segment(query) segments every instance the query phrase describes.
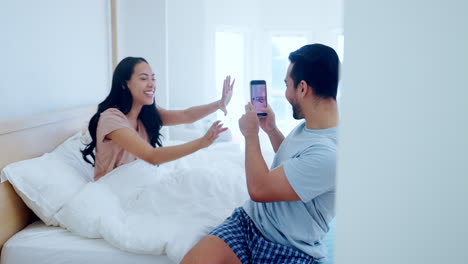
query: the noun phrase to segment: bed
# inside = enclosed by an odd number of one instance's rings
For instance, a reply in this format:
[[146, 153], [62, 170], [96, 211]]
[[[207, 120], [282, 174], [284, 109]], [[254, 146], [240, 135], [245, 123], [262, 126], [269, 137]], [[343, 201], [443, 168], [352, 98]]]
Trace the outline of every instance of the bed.
[[[1, 264], [42, 263], [155, 263], [165, 264], [172, 263], [166, 256], [136, 254], [123, 251], [111, 246], [101, 239], [89, 239], [80, 237], [62, 228], [46, 226], [23, 202], [14, 190], [9, 182], [2, 182], [0, 186], [0, 230]], [[95, 106], [88, 105], [71, 109], [36, 115], [9, 121], [0, 121], [0, 144], [2, 148], [0, 155], [0, 169], [13, 162], [37, 157], [52, 150], [68, 138], [79, 131], [85, 130], [90, 117], [95, 111]]]
[[[121, 250], [102, 239], [91, 239], [76, 235], [60, 227], [49, 226], [39, 219], [25, 204], [8, 181], [0, 183], [0, 264], [43, 263], [147, 263], [165, 264], [175, 263], [173, 255], [182, 253], [192, 246], [186, 244], [172, 250], [173, 254], [164, 255], [152, 254], [137, 254], [127, 250]], [[85, 131], [90, 117], [96, 110], [92, 105], [37, 115], [10, 121], [0, 121], [0, 144], [2, 148], [0, 155], [0, 170], [12, 163], [40, 156], [53, 150], [79, 131]], [[227, 195], [223, 203], [235, 201], [240, 205], [245, 201], [247, 194], [245, 187], [245, 178], [239, 170], [243, 171], [243, 157], [233, 155], [230, 159], [239, 161], [226, 171], [241, 175], [241, 181], [236, 180], [229, 183], [228, 178], [221, 178], [217, 185], [230, 186], [230, 190], [223, 189], [224, 194], [231, 192], [231, 196]], [[205, 234], [215, 225], [231, 213], [232, 209], [221, 208], [218, 216], [211, 215], [211, 219], [205, 219], [206, 211], [199, 219], [196, 229], [186, 228], [196, 222], [195, 218], [186, 219], [182, 224], [174, 223], [177, 228], [184, 226], [180, 233], [188, 233], [202, 230]], [[329, 250], [329, 263], [333, 263], [334, 222], [332, 222], [332, 228], [323, 241]], [[190, 184], [196, 186], [189, 191], [201, 192], [207, 191], [207, 182], [194, 183], [192, 179]], [[192, 162], [184, 161], [191, 167], [204, 157], [191, 155]], [[223, 174], [218, 171], [204, 171], [200, 174], [212, 173], [206, 176], [211, 181], [217, 174]], [[188, 239], [184, 238], [173, 241], [178, 245]], [[267, 160], [272, 160], [272, 153], [264, 153]], [[226, 169], [229, 164], [223, 159], [222, 169]], [[217, 146], [212, 146], [209, 151], [216, 151]], [[215, 200], [222, 200], [217, 197], [219, 194], [214, 193]], [[246, 192], [242, 195], [238, 195], [240, 189]], [[172, 222], [169, 217], [165, 225]], [[212, 161], [214, 157], [209, 157], [208, 162]], [[226, 153], [226, 145], [222, 150]], [[184, 164], [178, 163], [177, 168]], [[191, 237], [192, 245], [195, 238]], [[178, 197], [171, 197], [175, 201]], [[168, 198], [172, 194], [167, 193]], [[175, 233], [171, 229], [169, 233]], [[223, 177], [228, 173], [224, 172]], [[210, 221], [210, 225], [205, 224]]]

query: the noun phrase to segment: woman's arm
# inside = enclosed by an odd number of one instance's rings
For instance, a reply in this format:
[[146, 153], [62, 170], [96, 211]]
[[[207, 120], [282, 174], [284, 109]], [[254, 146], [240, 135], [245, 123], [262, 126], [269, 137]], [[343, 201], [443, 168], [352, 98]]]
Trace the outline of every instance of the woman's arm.
[[106, 136], [108, 137], [127, 151], [135, 155], [135, 156], [152, 164], [157, 165], [177, 159], [195, 152], [212, 144], [215, 139], [218, 138], [219, 134], [227, 130], [227, 128], [223, 128], [219, 121], [213, 122], [213, 124], [203, 137], [180, 145], [154, 148], [148, 142], [143, 139], [134, 131], [128, 128], [121, 128], [110, 133]]
[[175, 125], [195, 122], [196, 121], [214, 112], [220, 108], [220, 102], [219, 100], [209, 104], [191, 107], [183, 110], [166, 110], [162, 108], [158, 108], [161, 118], [163, 125]]
[[167, 110], [160, 108], [158, 108], [162, 121], [164, 125], [174, 125], [194, 122], [214, 112], [219, 109], [223, 111], [226, 116], [227, 112], [226, 107], [230, 101], [232, 96], [232, 92], [235, 80], [231, 83], [231, 79], [229, 75], [224, 80], [222, 97], [221, 99], [211, 103], [203, 105], [191, 107], [187, 109], [183, 110]]

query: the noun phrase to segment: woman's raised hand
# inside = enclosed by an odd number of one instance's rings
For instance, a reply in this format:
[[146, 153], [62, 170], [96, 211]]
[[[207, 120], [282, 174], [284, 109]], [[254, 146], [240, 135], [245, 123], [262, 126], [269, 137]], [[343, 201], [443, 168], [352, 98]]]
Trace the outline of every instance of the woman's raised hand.
[[222, 97], [219, 102], [219, 109], [223, 111], [225, 116], [226, 114], [227, 116], [227, 108], [226, 108], [230, 101], [232, 97], [233, 92], [233, 88], [235, 81], [235, 79], [234, 79], [231, 84], [231, 77], [229, 74], [224, 80], [223, 86]]
[[228, 129], [229, 128], [224, 128], [222, 123], [219, 123], [222, 121], [217, 120], [219, 121], [214, 122], [208, 130], [203, 137], [200, 138], [201, 146], [203, 148], [207, 147], [213, 143], [219, 136], [219, 134], [220, 134]]

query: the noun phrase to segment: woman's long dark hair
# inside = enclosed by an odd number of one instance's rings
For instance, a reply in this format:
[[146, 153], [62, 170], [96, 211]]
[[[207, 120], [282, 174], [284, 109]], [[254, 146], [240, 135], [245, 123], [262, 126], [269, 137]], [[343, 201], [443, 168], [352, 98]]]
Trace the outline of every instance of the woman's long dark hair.
[[[112, 85], [110, 93], [105, 100], [98, 105], [97, 113], [90, 119], [88, 129], [92, 139], [91, 143], [87, 144], [82, 153], [83, 159], [94, 166], [95, 164], [95, 157], [94, 150], [96, 147], [96, 132], [98, 123], [101, 113], [110, 108], [118, 108], [123, 114], [127, 114], [131, 109], [133, 102], [133, 98], [127, 85], [127, 81], [131, 79], [135, 66], [139, 63], [148, 63], [144, 58], [138, 57], [127, 57], [118, 64], [113, 74]], [[154, 101], [153, 104], [143, 106], [138, 117], [142, 122], [145, 128], [152, 146], [162, 146], [160, 130], [163, 124]], [[92, 157], [93, 161], [89, 160], [88, 156]]]

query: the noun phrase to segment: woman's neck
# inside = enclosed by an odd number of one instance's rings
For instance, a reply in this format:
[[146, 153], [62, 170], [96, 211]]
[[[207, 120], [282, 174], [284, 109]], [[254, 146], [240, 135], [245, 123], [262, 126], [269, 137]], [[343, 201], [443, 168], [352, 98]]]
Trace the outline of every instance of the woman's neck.
[[134, 121], [136, 122], [141, 111], [142, 107], [141, 105], [133, 105], [130, 111], [126, 114], [128, 120], [129, 119], [130, 121]]

